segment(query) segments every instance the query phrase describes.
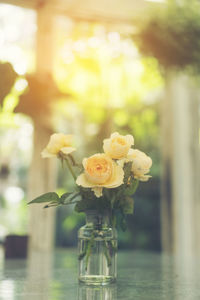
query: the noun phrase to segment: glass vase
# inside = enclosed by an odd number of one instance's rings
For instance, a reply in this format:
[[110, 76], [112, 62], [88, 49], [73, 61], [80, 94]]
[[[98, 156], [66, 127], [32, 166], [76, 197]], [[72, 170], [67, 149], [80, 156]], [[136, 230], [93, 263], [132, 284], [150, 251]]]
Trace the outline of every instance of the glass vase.
[[117, 233], [116, 229], [111, 227], [111, 219], [108, 213], [100, 214], [95, 211], [86, 211], [86, 224], [79, 229], [78, 236], [79, 260], [79, 281], [86, 284], [91, 285], [105, 285], [110, 283], [115, 282], [117, 273]]

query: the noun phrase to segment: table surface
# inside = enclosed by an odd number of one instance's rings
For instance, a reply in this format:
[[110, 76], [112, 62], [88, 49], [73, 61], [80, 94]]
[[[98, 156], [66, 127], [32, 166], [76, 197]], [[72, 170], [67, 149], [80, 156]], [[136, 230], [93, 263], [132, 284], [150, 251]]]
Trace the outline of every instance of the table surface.
[[118, 256], [118, 278], [117, 283], [109, 286], [99, 287], [94, 287], [77, 284], [77, 253], [76, 249], [59, 249], [50, 254], [35, 252], [31, 254], [29, 259], [25, 260], [4, 260], [2, 248], [0, 251], [0, 300], [30, 300], [34, 299], [41, 300], [58, 300], [62, 299], [71, 300], [118, 300], [116, 299], [131, 300], [158, 300], [166, 299], [173, 300], [193, 300], [200, 299], [200, 291], [199, 287], [200, 277], [200, 259], [189, 259], [185, 260], [161, 254], [155, 253], [136, 251], [119, 251]]

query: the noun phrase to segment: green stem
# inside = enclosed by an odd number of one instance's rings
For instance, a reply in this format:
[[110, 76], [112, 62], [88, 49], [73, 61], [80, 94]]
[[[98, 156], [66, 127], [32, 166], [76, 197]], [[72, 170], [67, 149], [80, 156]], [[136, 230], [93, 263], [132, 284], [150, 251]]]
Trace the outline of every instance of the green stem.
[[88, 243], [86, 249], [87, 247], [86, 252], [86, 254], [85, 267], [86, 272], [88, 267], [89, 258], [91, 254], [92, 248], [94, 245], [94, 230], [91, 235], [91, 237]]
[[88, 241], [85, 241], [84, 243], [84, 247], [82, 253], [81, 252], [78, 258], [80, 260], [81, 260], [85, 257], [88, 245]]
[[68, 158], [65, 159], [68, 169], [70, 170], [71, 174], [75, 181], [76, 181], [76, 176], [73, 169], [68, 160]]
[[111, 265], [111, 256], [110, 256], [108, 243], [105, 241], [104, 244], [104, 252], [107, 262], [108, 267], [112, 266]]
[[135, 193], [137, 189], [139, 184], [139, 180], [135, 179], [134, 178], [134, 182], [132, 194], [134, 194]]
[[64, 205], [75, 204], [81, 201], [73, 201], [75, 202], [62, 203], [62, 205]]
[[116, 227], [116, 216], [112, 213], [111, 221], [113, 229], [114, 228]]

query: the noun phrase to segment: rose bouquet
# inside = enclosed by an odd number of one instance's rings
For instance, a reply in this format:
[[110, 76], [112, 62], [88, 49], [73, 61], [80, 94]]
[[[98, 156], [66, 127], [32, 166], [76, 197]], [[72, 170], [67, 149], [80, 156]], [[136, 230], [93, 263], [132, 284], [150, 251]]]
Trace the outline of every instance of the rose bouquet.
[[[50, 192], [42, 195], [29, 202], [29, 204], [38, 203], [45, 203], [44, 209], [55, 206], [74, 204], [75, 212], [85, 212], [89, 217], [89, 224], [87, 227], [87, 232], [81, 230], [81, 235], [86, 238], [86, 242], [81, 244], [80, 249], [79, 260], [85, 259], [84, 268], [86, 272], [89, 270], [88, 263], [95, 245], [95, 240], [99, 241], [105, 237], [102, 250], [107, 261], [107, 269], [111, 266], [112, 260], [112, 256], [115, 251], [116, 247], [113, 236], [108, 238], [109, 228], [107, 231], [105, 216], [109, 216], [110, 227], [114, 228], [120, 225], [124, 231], [126, 228], [126, 214], [133, 214], [134, 201], [132, 197], [136, 190], [140, 181], [147, 181], [151, 176], [147, 174], [151, 168], [152, 162], [151, 158], [144, 153], [136, 149], [132, 148], [134, 144], [134, 139], [132, 135], [121, 135], [115, 131], [108, 139], [103, 140], [103, 153], [98, 153], [83, 159], [82, 164], [77, 163], [72, 153], [77, 149], [73, 145], [73, 136], [60, 133], [52, 135], [48, 144], [42, 152], [42, 158], [58, 157], [64, 166], [65, 162], [76, 184], [73, 191], [65, 193], [60, 196], [54, 192]], [[95, 218], [91, 218], [91, 212], [96, 212]]]

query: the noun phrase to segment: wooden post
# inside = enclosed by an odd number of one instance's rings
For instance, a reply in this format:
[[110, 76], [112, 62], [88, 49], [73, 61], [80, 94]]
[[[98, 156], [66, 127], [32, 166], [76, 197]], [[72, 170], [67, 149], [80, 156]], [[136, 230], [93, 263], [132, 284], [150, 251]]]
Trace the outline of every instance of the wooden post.
[[[34, 134], [33, 157], [30, 172], [29, 189], [28, 194], [30, 200], [38, 196], [43, 193], [54, 191], [56, 186], [56, 176], [55, 159], [41, 159], [41, 152], [46, 145], [52, 132], [49, 128], [48, 130], [42, 120], [35, 118], [34, 121]], [[40, 250], [49, 250], [52, 248], [54, 239], [54, 229], [55, 209], [43, 209], [43, 205], [32, 205], [30, 208], [30, 216], [29, 231], [30, 237], [29, 250], [35, 249]], [[37, 24], [38, 28], [37, 35], [37, 60], [36, 65], [37, 67], [36, 74], [40, 75], [48, 73], [51, 73], [53, 60], [53, 17], [50, 13], [46, 11], [45, 6], [37, 10]]]
[[[56, 186], [56, 176], [55, 159], [41, 159], [41, 151], [44, 147], [48, 140], [51, 132], [38, 124], [35, 124], [34, 133], [34, 146], [33, 157], [29, 177], [29, 200], [33, 199], [38, 196], [42, 194], [50, 191], [54, 191]], [[30, 206], [29, 219], [29, 228], [30, 240], [29, 249], [40, 250], [51, 250], [53, 245], [54, 239], [54, 229], [55, 209], [51, 208], [47, 209], [44, 209], [44, 204], [35, 204]]]
[[199, 256], [200, 250], [200, 110], [199, 112], [200, 106], [200, 88], [193, 85], [193, 87], [191, 95], [191, 99], [192, 99], [190, 107], [191, 119], [192, 119], [191, 124], [191, 150], [193, 159], [192, 162], [192, 176], [194, 200], [194, 217], [195, 225], [194, 223], [195, 229], [195, 241], [194, 241], [196, 252]]
[[188, 79], [186, 76], [179, 76], [171, 83], [172, 109], [172, 123], [173, 137], [172, 144], [173, 154], [172, 158], [173, 200], [173, 208], [174, 226], [173, 230], [174, 238], [174, 249], [175, 253], [187, 256], [194, 253], [194, 248], [194, 194], [192, 176], [193, 172], [192, 168], [193, 164], [192, 161], [193, 159], [191, 149], [192, 142], [191, 135], [191, 124], [192, 118], [190, 108], [190, 101], [193, 101], [190, 97], [190, 89]]
[[161, 199], [161, 237], [162, 249], [167, 252], [172, 252], [173, 242], [173, 235], [172, 230], [173, 226], [172, 221], [173, 223], [172, 208], [172, 170], [171, 163], [172, 151], [171, 147], [173, 130], [170, 124], [172, 124], [172, 118], [171, 95], [170, 90], [168, 87], [165, 92], [164, 98], [161, 103], [161, 148], [162, 162]]
[[[195, 86], [191, 82], [187, 76], [174, 74], [170, 74], [167, 84], [166, 93], [166, 97], [164, 101], [165, 111], [163, 110], [164, 125], [165, 131], [163, 134], [163, 143], [162, 147], [164, 156], [165, 166], [164, 174], [167, 174], [167, 180], [171, 183], [172, 201], [168, 198], [171, 195], [165, 191], [162, 203], [162, 218], [163, 248], [168, 251], [171, 250], [175, 253], [183, 257], [187, 257], [200, 251], [200, 236], [199, 232], [200, 228], [199, 190], [198, 178], [199, 174], [199, 142], [198, 138], [199, 124], [199, 101], [195, 92]], [[164, 181], [165, 186], [167, 181]]]

